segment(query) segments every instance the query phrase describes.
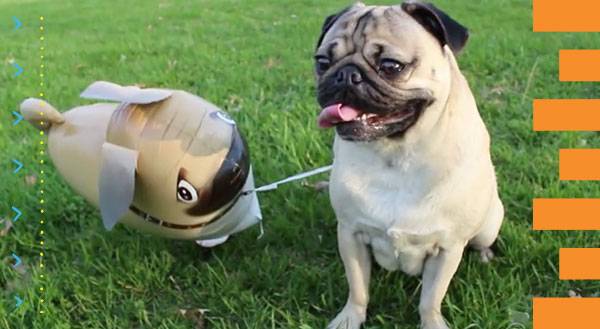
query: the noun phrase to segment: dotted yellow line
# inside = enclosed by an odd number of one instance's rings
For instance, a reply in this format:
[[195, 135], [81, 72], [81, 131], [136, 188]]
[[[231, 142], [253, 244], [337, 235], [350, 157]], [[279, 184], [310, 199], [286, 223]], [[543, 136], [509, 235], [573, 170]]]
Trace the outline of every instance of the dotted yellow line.
[[[45, 163], [44, 157], [45, 153], [44, 131], [40, 131], [39, 150], [39, 159], [40, 169], [39, 173], [40, 179], [40, 188], [39, 192], [40, 196], [39, 202], [40, 206], [40, 219], [39, 242], [40, 246], [39, 261], [39, 279], [40, 284], [39, 291], [40, 300], [39, 298], [40, 308], [39, 313], [44, 314], [43, 305], [45, 301], [45, 290], [44, 283], [46, 282], [44, 272], [45, 243], [44, 231], [45, 225], [45, 204], [46, 204], [44, 187], [45, 181], [44, 163]], [[44, 25], [44, 16], [39, 16], [40, 48], [40, 60], [39, 75], [40, 81], [39, 96], [44, 98], [44, 73], [45, 67], [44, 62], [45, 40], [44, 34], [45, 30]], [[40, 110], [40, 116], [44, 117], [44, 112]], [[44, 125], [43, 119], [40, 123]], [[42, 102], [39, 107], [43, 106]]]

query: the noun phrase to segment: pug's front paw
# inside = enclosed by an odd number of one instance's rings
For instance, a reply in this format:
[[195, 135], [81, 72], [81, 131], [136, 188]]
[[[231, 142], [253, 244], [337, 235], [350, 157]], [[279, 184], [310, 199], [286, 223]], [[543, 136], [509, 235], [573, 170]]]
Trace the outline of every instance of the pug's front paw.
[[494, 259], [495, 255], [493, 251], [489, 248], [485, 248], [485, 249], [480, 250], [480, 258], [481, 262], [485, 264], [489, 263]]
[[327, 329], [360, 329], [361, 325], [366, 319], [366, 309], [367, 308], [350, 304], [347, 304], [343, 309], [327, 327]]

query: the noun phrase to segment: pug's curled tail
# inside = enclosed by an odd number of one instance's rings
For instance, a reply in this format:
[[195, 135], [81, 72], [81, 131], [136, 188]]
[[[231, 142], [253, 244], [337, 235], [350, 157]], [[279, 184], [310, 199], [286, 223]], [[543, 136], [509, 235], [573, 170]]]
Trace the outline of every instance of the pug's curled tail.
[[64, 116], [46, 101], [34, 98], [28, 98], [20, 104], [20, 111], [24, 118], [35, 127], [41, 130], [45, 131], [49, 130], [52, 125], [57, 124], [61, 124], [65, 121]]

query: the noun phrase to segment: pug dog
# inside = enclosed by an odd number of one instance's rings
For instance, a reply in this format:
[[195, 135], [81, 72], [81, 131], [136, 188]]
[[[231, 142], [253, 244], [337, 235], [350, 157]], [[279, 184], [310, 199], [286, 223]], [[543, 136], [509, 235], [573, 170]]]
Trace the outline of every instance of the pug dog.
[[488, 261], [494, 256], [490, 248], [498, 236], [504, 214], [503, 206], [498, 194], [495, 173], [490, 154], [490, 137], [478, 111], [474, 97], [456, 61], [457, 54], [465, 47], [469, 34], [465, 27], [431, 4], [411, 1], [395, 6], [368, 6], [358, 3], [326, 19], [318, 42], [315, 56], [319, 103], [322, 109], [317, 122], [324, 128], [335, 128], [334, 161], [330, 182], [330, 199], [338, 220], [337, 233], [339, 250], [349, 286], [347, 303], [327, 328], [359, 329], [366, 317], [372, 256], [382, 268], [422, 276], [422, 289], [418, 308], [423, 329], [449, 329], [441, 311], [441, 304], [467, 245], [481, 252], [482, 260]]

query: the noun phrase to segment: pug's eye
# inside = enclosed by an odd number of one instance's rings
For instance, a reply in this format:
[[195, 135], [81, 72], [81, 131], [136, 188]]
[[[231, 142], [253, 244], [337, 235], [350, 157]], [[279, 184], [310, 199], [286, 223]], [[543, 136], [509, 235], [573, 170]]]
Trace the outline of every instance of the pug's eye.
[[394, 78], [400, 74], [404, 69], [407, 66], [395, 60], [389, 59], [383, 59], [380, 64], [379, 69], [379, 73], [385, 77], [390, 79]]
[[187, 203], [193, 203], [197, 201], [198, 199], [197, 191], [196, 190], [190, 183], [185, 180], [181, 179], [178, 184], [177, 189], [177, 199], [182, 202]]
[[323, 56], [318, 56], [315, 58], [316, 62], [316, 69], [318, 74], [322, 74], [323, 73], [329, 69], [331, 65], [331, 63], [329, 59]]

